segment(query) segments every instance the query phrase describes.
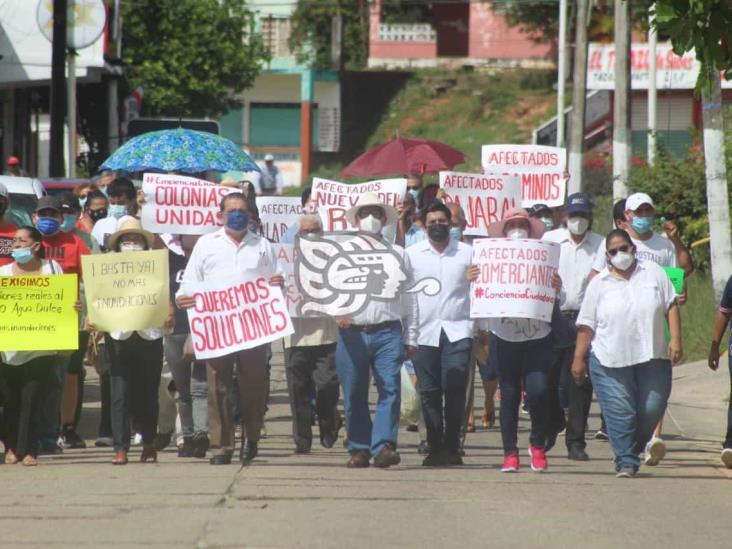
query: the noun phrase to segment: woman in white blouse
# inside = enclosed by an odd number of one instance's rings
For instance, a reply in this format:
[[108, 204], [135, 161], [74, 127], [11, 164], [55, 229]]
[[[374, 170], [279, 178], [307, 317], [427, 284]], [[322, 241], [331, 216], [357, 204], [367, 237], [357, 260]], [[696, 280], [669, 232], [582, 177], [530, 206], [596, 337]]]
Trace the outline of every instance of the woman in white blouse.
[[[673, 287], [664, 270], [653, 262], [638, 261], [635, 257], [635, 248], [627, 232], [613, 229], [606, 238], [607, 267], [589, 283], [577, 321], [578, 332], [572, 374], [577, 383], [587, 376], [587, 356], [590, 345], [589, 372], [606, 421], [611, 444], [615, 457], [615, 466], [618, 478], [634, 477], [640, 465], [639, 456], [652, 436], [654, 428], [665, 412], [671, 389], [671, 367], [682, 359], [680, 316]], [[670, 344], [666, 342], [665, 331], [666, 320], [670, 331]]]

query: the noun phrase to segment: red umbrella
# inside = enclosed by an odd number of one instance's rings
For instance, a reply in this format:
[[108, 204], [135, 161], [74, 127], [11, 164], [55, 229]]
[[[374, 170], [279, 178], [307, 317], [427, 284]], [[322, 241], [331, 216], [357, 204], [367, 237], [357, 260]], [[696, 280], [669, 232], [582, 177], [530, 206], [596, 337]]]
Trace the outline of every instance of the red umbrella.
[[341, 171], [339, 175], [346, 177], [366, 177], [378, 175], [403, 174], [415, 173], [420, 174], [437, 172], [441, 170], [449, 170], [465, 161], [463, 153], [445, 144], [436, 141], [421, 139], [409, 139], [397, 138], [384, 144], [371, 148], [357, 158]]

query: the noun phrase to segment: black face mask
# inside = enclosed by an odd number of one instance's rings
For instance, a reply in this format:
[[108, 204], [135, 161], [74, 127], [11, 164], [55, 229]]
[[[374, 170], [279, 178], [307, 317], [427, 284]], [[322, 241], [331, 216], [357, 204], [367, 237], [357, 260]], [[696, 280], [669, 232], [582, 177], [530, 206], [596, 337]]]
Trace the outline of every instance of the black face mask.
[[88, 214], [89, 218], [93, 220], [95, 222], [99, 221], [101, 219], [106, 218], [108, 213], [106, 208], [101, 208], [103, 209], [92, 210], [88, 210]]
[[427, 228], [427, 232], [429, 239], [438, 242], [442, 242], [446, 241], [449, 237], [449, 232], [450, 228], [449, 225], [436, 223], [428, 226]]

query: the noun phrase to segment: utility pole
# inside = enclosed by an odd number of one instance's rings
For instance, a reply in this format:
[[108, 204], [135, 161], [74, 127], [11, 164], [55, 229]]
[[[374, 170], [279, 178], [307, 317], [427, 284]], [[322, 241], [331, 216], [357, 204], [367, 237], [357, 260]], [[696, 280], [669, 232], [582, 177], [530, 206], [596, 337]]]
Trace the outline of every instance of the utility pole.
[[657, 128], [657, 33], [655, 27], [655, 16], [653, 10], [649, 16], [648, 49], [649, 73], [647, 103], [648, 108], [647, 112], [648, 122], [647, 153], [648, 166], [655, 165]]
[[577, 11], [575, 37], [574, 68], [573, 81], [573, 105], [571, 117], [569, 155], [569, 168], [570, 178], [568, 184], [568, 194], [582, 191], [584, 137], [587, 69], [588, 53], [588, 39], [587, 24], [589, 17], [589, 0], [577, 0]]
[[565, 95], [566, 73], [567, 12], [567, 0], [560, 0], [559, 5], [559, 23], [558, 54], [557, 67], [558, 71], [557, 82], [557, 126], [556, 147], [563, 147], [565, 140], [565, 118], [564, 113]]
[[616, 202], [626, 197], [628, 193], [627, 186], [630, 174], [631, 160], [630, 103], [631, 94], [630, 71], [630, 49], [631, 27], [629, 17], [629, 6], [630, 0], [614, 0], [614, 29], [615, 51], [614, 80], [615, 86], [613, 108], [613, 201]]
[[66, 47], [67, 0], [53, 0], [53, 25], [52, 58], [50, 110], [50, 136], [49, 173], [50, 177], [64, 177], [64, 122], [66, 105], [65, 96]]
[[[76, 51], [70, 48], [67, 53], [68, 58], [67, 95], [68, 105], [67, 103], [68, 145], [67, 157], [68, 167], [67, 174], [69, 178], [74, 178], [76, 174], [77, 129], [76, 124], [77, 117], [76, 102]], [[73, 4], [74, 0], [70, 0]]]
[[[119, 145], [119, 129], [118, 84], [118, 77], [116, 74], [110, 76], [108, 80], [108, 119], [107, 123], [108, 129], [108, 154], [113, 153]], [[114, 43], [115, 61], [119, 61], [121, 57], [121, 27], [120, 0], [115, 0], [112, 26]]]

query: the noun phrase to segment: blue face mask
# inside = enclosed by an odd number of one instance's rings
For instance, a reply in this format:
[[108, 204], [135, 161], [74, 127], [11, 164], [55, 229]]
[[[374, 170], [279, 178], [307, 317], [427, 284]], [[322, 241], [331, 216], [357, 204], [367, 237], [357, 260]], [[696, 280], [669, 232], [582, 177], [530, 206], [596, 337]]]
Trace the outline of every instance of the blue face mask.
[[119, 219], [124, 216], [128, 214], [128, 208], [124, 205], [110, 204], [108, 207], [108, 216], [112, 217], [116, 219]]
[[409, 189], [408, 190], [409, 194], [414, 198], [415, 202], [419, 199], [420, 194], [420, 190], [418, 189], [411, 188]]
[[31, 248], [19, 248], [11, 250], [11, 255], [16, 262], [20, 264], [25, 264], [32, 260], [34, 256], [34, 254]]
[[458, 227], [451, 227], [449, 231], [449, 234], [450, 238], [460, 241], [462, 237], [462, 230]]
[[101, 187], [100, 190], [105, 196], [108, 196], [108, 193], [106, 185], [105, 187]]
[[51, 235], [55, 233], [59, 230], [61, 222], [56, 219], [48, 217], [40, 217], [36, 222], [36, 227], [40, 233], [46, 236]]
[[643, 234], [651, 230], [654, 221], [653, 217], [642, 217], [634, 216], [631, 221], [631, 226], [634, 230], [640, 234]]
[[241, 231], [246, 230], [248, 226], [249, 218], [248, 213], [238, 210], [234, 210], [227, 213], [226, 222], [226, 227], [232, 230], [237, 231]]
[[81, 208], [84, 209], [87, 201], [87, 197], [85, 196], [79, 198], [79, 203]]
[[63, 217], [63, 221], [61, 224], [60, 228], [62, 232], [70, 232], [74, 229], [76, 222], [76, 216], [72, 214], [65, 214]]

